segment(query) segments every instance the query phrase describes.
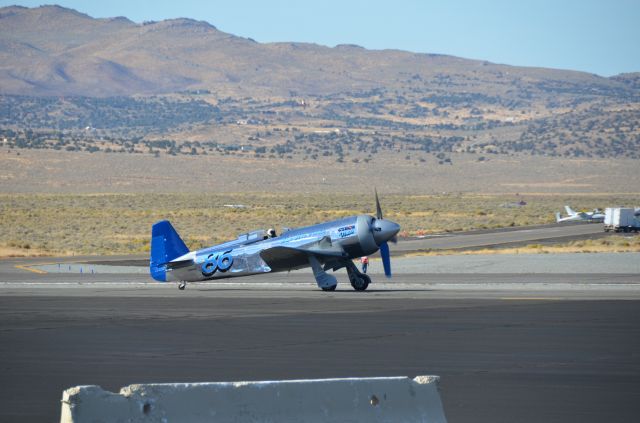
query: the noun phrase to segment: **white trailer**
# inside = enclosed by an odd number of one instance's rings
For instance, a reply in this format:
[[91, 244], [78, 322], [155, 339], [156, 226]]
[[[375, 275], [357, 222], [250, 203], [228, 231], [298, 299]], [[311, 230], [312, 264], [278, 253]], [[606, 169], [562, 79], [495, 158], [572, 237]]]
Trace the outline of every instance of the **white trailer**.
[[622, 231], [627, 232], [633, 231], [637, 233], [640, 229], [640, 221], [638, 217], [636, 217], [634, 208], [607, 208], [605, 211], [604, 228], [605, 232], [613, 231], [618, 232]]

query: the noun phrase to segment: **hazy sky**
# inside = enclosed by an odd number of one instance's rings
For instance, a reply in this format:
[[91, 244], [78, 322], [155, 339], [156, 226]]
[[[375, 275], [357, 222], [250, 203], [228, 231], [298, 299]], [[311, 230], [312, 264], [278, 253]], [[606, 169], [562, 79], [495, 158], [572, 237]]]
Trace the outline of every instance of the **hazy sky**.
[[[383, 0], [325, 0], [312, 2], [301, 0], [235, 0], [231, 1], [165, 0], [58, 0], [57, 4], [97, 17], [125, 16], [136, 22], [184, 17], [207, 21], [223, 31], [254, 39], [260, 42], [283, 41], [311, 42], [331, 46], [342, 43], [357, 44], [370, 49], [396, 48], [409, 51], [446, 54], [507, 64], [580, 70], [607, 76], [624, 72], [640, 71], [640, 0]], [[43, 1], [0, 1], [0, 6], [15, 4], [32, 7], [40, 5]]]

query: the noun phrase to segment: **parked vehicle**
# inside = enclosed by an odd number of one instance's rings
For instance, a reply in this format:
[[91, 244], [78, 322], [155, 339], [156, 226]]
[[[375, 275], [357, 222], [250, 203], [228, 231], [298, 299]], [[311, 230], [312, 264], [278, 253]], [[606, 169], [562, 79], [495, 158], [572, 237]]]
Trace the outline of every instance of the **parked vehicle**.
[[634, 208], [606, 208], [605, 212], [604, 225], [605, 232], [613, 231], [618, 232], [632, 232], [630, 231], [638, 232], [640, 229], [640, 218], [636, 216]]

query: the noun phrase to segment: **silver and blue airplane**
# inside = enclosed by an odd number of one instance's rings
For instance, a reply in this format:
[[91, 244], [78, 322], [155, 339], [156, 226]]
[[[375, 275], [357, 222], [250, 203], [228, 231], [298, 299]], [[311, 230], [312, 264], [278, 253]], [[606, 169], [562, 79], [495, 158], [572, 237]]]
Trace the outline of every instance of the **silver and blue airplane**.
[[379, 250], [382, 259], [385, 275], [391, 277], [390, 255], [388, 241], [396, 242], [396, 236], [400, 229], [399, 224], [383, 218], [379, 200], [376, 192], [376, 216], [358, 215], [310, 226], [288, 230], [277, 237], [274, 230], [259, 230], [240, 235], [234, 240], [195, 251], [189, 250], [169, 221], [165, 220], [155, 223], [152, 228], [150, 263], [150, 275], [159, 282], [179, 281], [178, 288], [183, 291], [187, 282], [211, 281], [219, 279], [293, 270], [311, 266], [318, 287], [325, 291], [336, 290], [337, 278], [326, 271], [346, 268], [350, 283], [357, 292], [366, 290], [371, 281], [369, 276], [360, 272], [352, 259], [373, 254]]

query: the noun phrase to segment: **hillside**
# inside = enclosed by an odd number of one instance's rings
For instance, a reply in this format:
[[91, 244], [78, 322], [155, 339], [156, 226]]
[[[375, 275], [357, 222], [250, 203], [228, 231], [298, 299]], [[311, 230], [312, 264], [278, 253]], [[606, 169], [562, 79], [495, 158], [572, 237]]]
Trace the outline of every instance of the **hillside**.
[[[250, 154], [255, 157], [286, 156], [303, 159], [370, 160], [377, 151], [388, 150], [424, 160], [423, 153], [438, 156], [439, 163], [446, 163], [451, 153], [477, 154], [479, 159], [488, 154], [529, 154], [577, 157], [640, 157], [640, 86], [638, 74], [625, 74], [610, 78], [574, 71], [509, 66], [442, 55], [422, 54], [393, 50], [374, 51], [351, 45], [329, 47], [304, 43], [260, 43], [220, 31], [207, 22], [181, 18], [157, 22], [135, 23], [123, 17], [100, 19], [57, 6], [30, 8], [12, 6], [0, 9], [0, 135], [9, 147], [181, 154], [209, 154], [222, 151], [227, 154]], [[350, 154], [345, 145], [356, 146], [360, 154]]]
[[354, 92], [384, 87], [388, 90], [405, 88], [430, 93], [446, 88], [447, 92], [481, 92], [517, 100], [524, 92], [549, 98], [555, 88], [566, 94], [638, 96], [623, 80], [608, 79], [584, 73], [547, 69], [520, 68], [439, 55], [419, 54], [393, 50], [373, 51], [350, 45], [342, 45], [332, 48], [306, 43], [275, 43], [263, 44], [222, 32], [208, 23], [189, 19], [178, 19], [137, 24], [125, 18], [95, 19], [72, 10], [56, 6], [47, 6], [31, 9], [13, 6], [0, 9], [1, 86], [4, 94], [106, 96], [144, 94], [160, 94], [188, 90], [206, 89], [221, 95], [263, 94], [287, 95], [293, 90], [299, 95], [322, 95], [350, 91]]

